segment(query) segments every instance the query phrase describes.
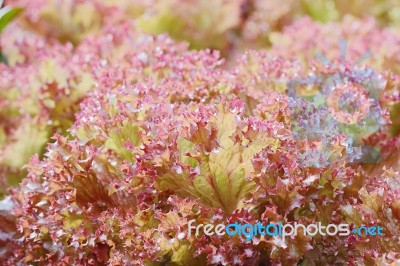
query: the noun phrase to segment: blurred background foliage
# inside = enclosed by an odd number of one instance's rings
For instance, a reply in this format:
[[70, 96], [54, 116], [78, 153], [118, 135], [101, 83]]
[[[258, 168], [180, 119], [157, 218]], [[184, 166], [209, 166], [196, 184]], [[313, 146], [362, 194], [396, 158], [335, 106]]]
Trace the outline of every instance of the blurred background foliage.
[[203, 0], [165, 0], [161, 1], [153, 0], [107, 0], [103, 1], [97, 0], [85, 1], [69, 0], [65, 1], [47, 0], [30, 1], [26, 0], [11, 1], [14, 6], [28, 7], [29, 11], [25, 13], [22, 19], [27, 27], [44, 35], [55, 37], [62, 41], [77, 44], [88, 34], [101, 30], [102, 25], [129, 18], [137, 20], [137, 27], [146, 32], [155, 34], [166, 33], [178, 40], [189, 42], [192, 48], [213, 48], [223, 50], [228, 49], [239, 43], [246, 47], [269, 47], [269, 33], [279, 31], [300, 17], [308, 16], [318, 22], [340, 21], [346, 16], [353, 16], [358, 18], [373, 17], [381, 27], [398, 27], [400, 23], [400, 3], [396, 0], [267, 0], [217, 0], [213, 1]]

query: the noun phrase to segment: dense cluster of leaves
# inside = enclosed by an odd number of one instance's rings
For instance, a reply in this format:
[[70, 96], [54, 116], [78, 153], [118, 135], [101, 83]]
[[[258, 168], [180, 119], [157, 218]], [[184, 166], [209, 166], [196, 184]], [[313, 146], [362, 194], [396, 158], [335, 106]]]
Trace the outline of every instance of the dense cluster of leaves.
[[[0, 261], [7, 265], [356, 265], [395, 265], [400, 263], [400, 142], [398, 117], [400, 102], [400, 35], [393, 30], [379, 28], [373, 20], [348, 18], [339, 23], [320, 24], [308, 19], [299, 20], [279, 33], [270, 33], [290, 23], [296, 15], [307, 13], [318, 19], [322, 10], [335, 6], [328, 17], [338, 19], [349, 10], [357, 16], [358, 8], [344, 5], [341, 1], [177, 1], [98, 1], [17, 0], [17, 4], [26, 8], [22, 18], [6, 28], [0, 44], [9, 64], [0, 64], [0, 174], [3, 189], [22, 180], [0, 203]], [[249, 242], [244, 236], [188, 235], [188, 222], [193, 219], [199, 224], [276, 222], [312, 224], [347, 223], [353, 226], [378, 225], [384, 228], [384, 237], [332, 236], [255, 237]], [[365, 159], [364, 145], [372, 148], [380, 154], [372, 163]], [[378, 15], [381, 20], [395, 22], [394, 9]], [[239, 52], [246, 48], [267, 47], [270, 42], [273, 46], [267, 51]], [[354, 64], [369, 49], [373, 55], [365, 62]], [[346, 55], [339, 41], [343, 38], [350, 40]], [[331, 61], [313, 58], [317, 51], [327, 55]], [[349, 107], [357, 116], [337, 115]], [[353, 97], [366, 100], [353, 106]], [[222, 59], [219, 52], [208, 48], [219, 48], [227, 59]]]

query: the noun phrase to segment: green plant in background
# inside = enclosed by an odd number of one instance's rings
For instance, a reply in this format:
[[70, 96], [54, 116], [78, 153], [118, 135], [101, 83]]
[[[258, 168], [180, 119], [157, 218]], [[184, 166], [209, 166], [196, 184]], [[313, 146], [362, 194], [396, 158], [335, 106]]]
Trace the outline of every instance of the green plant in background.
[[[11, 7], [9, 6], [3, 7], [3, 4], [4, 0], [0, 0], [0, 34], [9, 23], [23, 11], [23, 8], [19, 7]], [[1, 52], [1, 45], [0, 47], [0, 62], [2, 62], [6, 63], [7, 61], [6, 59]]]
[[312, 1], [308, 0], [304, 0], [301, 2], [305, 14], [306, 14], [313, 18], [314, 20], [322, 22], [326, 22], [330, 21], [337, 20], [339, 16], [338, 12], [333, 1], [317, 0]]
[[145, 32], [153, 34], [167, 33], [175, 39], [189, 41], [191, 48], [198, 49], [208, 48], [225, 49], [229, 46], [230, 41], [228, 36], [230, 32], [238, 28], [241, 22], [241, 16], [242, 12], [241, 7], [241, 1], [233, 0], [235, 1], [203, 1], [183, 1], [170, 0], [166, 1], [160, 1], [148, 8], [144, 14], [137, 18], [137, 27]]

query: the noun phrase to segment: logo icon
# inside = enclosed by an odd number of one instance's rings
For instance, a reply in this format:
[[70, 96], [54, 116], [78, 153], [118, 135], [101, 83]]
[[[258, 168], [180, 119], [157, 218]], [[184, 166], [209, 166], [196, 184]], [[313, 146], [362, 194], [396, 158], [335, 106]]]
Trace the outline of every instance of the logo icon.
[[[306, 77], [290, 79], [287, 83], [288, 93], [288, 101], [291, 118], [291, 129], [295, 139], [304, 143], [304, 148], [299, 159], [299, 164], [304, 167], [327, 167], [335, 161], [346, 158], [349, 162], [370, 163], [376, 163], [379, 159], [379, 151], [373, 147], [363, 144], [363, 138], [377, 131], [385, 123], [379, 103], [379, 92], [384, 86], [386, 82], [383, 77], [367, 66], [359, 66], [361, 62], [373, 54], [366, 52], [353, 64], [346, 62], [347, 44], [346, 40], [341, 40], [339, 44], [340, 50], [340, 63], [332, 62], [322, 55], [317, 55], [317, 59], [322, 65], [318, 70], [311, 73]], [[339, 146], [345, 150], [340, 150]]]

